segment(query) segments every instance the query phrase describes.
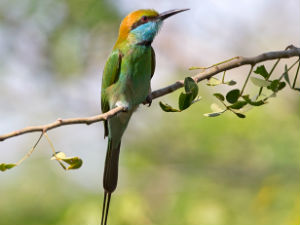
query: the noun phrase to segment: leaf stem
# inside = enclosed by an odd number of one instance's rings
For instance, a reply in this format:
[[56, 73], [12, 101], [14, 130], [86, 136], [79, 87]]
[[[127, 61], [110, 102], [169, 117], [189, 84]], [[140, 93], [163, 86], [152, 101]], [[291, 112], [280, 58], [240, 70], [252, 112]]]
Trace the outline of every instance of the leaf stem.
[[267, 81], [269, 79], [275, 69], [278, 64], [280, 60], [281, 59], [278, 59], [273, 66], [270, 72], [268, 78], [267, 76]]
[[241, 97], [243, 93], [247, 84], [249, 79], [254, 67], [254, 65], [251, 65], [251, 67], [248, 74], [244, 84], [240, 93], [240, 95]]
[[299, 58], [298, 62], [299, 61], [296, 73], [293, 83], [292, 88], [295, 88], [296, 82], [298, 76], [300, 65], [300, 56]]
[[222, 77], [222, 84], [224, 84], [225, 80], [224, 82], [226, 71], [227, 70], [225, 70]]
[[16, 164], [18, 166], [32, 154], [38, 144], [42, 138], [43, 137], [43, 133], [41, 133], [41, 134], [36, 142], [33, 146], [27, 153], [24, 157], [19, 160]]
[[229, 62], [233, 60], [241, 58], [238, 56], [235, 57], [231, 58], [220, 62], [212, 65], [208, 67], [190, 67], [189, 70], [196, 70], [198, 69], [205, 70], [213, 67], [216, 66]]
[[[267, 78], [265, 79], [268, 81], [272, 74], [278, 64], [280, 60], [279, 58], [278, 61], [277, 59], [271, 70]], [[256, 99], [261, 95], [263, 88], [262, 86], [259, 90], [259, 92], [256, 98]]]
[[[290, 66], [287, 70], [288, 73], [299, 61], [300, 64], [300, 56], [299, 59]], [[279, 80], [281, 80], [283, 77], [285, 73], [284, 73], [280, 76]], [[298, 65], [298, 67], [299, 67], [299, 66]], [[297, 74], [296, 73], [296, 75], [297, 75]]]
[[56, 157], [56, 152], [53, 144], [46, 132], [42, 134], [46, 137], [46, 138], [50, 146], [52, 151], [53, 151], [54, 156]]
[[53, 155], [58, 163], [61, 165], [64, 170], [68, 170], [67, 169], [62, 163], [58, 157], [56, 156], [56, 152], [53, 144], [51, 140], [45, 131], [43, 134], [46, 138], [50, 146], [53, 153]]

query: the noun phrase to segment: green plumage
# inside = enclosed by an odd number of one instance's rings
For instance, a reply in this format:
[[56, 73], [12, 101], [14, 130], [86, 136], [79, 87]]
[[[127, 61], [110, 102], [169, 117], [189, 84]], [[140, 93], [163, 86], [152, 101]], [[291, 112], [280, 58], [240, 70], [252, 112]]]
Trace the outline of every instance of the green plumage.
[[[101, 105], [103, 114], [106, 112], [120, 104], [128, 108], [128, 112], [123, 112], [105, 122], [105, 136], [109, 137], [108, 141], [109, 141], [107, 153], [119, 155], [119, 148], [122, 136], [126, 128], [131, 115], [140, 103], [144, 102], [151, 89], [150, 86], [150, 81], [155, 69], [155, 54], [151, 46], [125, 44], [118, 48], [114, 49], [108, 59], [104, 70], [102, 82]], [[104, 176], [104, 189], [109, 192], [113, 192], [116, 187], [118, 177], [116, 171], [110, 176]], [[108, 170], [117, 171], [118, 163], [118, 157], [111, 157], [106, 158], [104, 175], [110, 172]]]
[[114, 48], [106, 63], [103, 74], [101, 96], [101, 107], [103, 113], [107, 112], [112, 109], [119, 106], [123, 106], [125, 110], [104, 122], [104, 136], [108, 137], [108, 141], [103, 180], [103, 185], [105, 192], [103, 204], [102, 219], [101, 224], [106, 225], [108, 212], [110, 203], [111, 193], [117, 188], [118, 174], [118, 166], [121, 142], [123, 134], [133, 113], [139, 105], [147, 100], [150, 101], [147, 97], [151, 91], [150, 82], [155, 70], [155, 54], [151, 44], [161, 26], [163, 20], [178, 13], [186, 10], [172, 10], [159, 14], [153, 10], [140, 10], [130, 13], [122, 22], [120, 27], [119, 36]]

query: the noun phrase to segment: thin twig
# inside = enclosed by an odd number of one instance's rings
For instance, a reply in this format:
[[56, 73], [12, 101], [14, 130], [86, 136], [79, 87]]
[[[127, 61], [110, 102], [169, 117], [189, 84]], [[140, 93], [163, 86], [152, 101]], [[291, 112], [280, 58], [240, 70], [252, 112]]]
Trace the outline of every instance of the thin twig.
[[5, 139], [20, 135], [27, 133], [38, 132], [45, 132], [58, 127], [63, 126], [75, 124], [84, 124], [89, 125], [93, 123], [105, 120], [119, 113], [124, 110], [124, 108], [120, 106], [119, 106], [103, 114], [98, 115], [90, 117], [77, 118], [61, 119], [57, 119], [55, 122], [43, 125], [26, 127], [22, 129], [8, 133], [9, 134], [1, 135], [0, 137], [0, 141], [4, 141]]

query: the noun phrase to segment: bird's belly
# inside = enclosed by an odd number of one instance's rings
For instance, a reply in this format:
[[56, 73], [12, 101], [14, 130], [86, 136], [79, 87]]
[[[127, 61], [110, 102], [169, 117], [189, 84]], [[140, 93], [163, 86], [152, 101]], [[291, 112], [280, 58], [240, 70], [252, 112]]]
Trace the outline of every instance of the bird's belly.
[[149, 93], [150, 87], [150, 73], [148, 74], [134, 74], [131, 79], [128, 79], [125, 93], [127, 101], [133, 106], [133, 107], [138, 105], [144, 101]]

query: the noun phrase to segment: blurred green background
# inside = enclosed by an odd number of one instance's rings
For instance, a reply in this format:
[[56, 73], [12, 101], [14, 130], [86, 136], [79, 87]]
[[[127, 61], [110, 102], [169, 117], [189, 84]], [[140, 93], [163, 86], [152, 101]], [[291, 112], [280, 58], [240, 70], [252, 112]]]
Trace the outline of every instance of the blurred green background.
[[[140, 8], [154, 8], [160, 12], [175, 8], [191, 8], [191, 11], [181, 14], [167, 21], [154, 42], [157, 58], [157, 67], [152, 86], [156, 89], [195, 73], [186, 70], [191, 66], [207, 66], [236, 55], [253, 56], [266, 51], [285, 49], [288, 44], [300, 45], [300, 3], [296, 0], [235, 1], [231, 0], [223, 1], [162, 1], [151, 0], [146, 2], [123, 0], [111, 1], [93, 0], [0, 0], [0, 134], [26, 126], [47, 123], [59, 118], [95, 115], [100, 112], [100, 97], [101, 75], [106, 58], [110, 52], [118, 34], [118, 27], [121, 20], [128, 12]], [[183, 113], [163, 113], [155, 100], [150, 108], [141, 106], [132, 119], [124, 137], [120, 162], [120, 182], [112, 200], [109, 224], [236, 225], [298, 225], [300, 221], [300, 187], [299, 94], [286, 89], [267, 105], [248, 111], [246, 119], [240, 119], [229, 113], [217, 118], [205, 118], [202, 113], [210, 112], [209, 105], [216, 101], [211, 95], [212, 91], [227, 93], [225, 87], [209, 88], [203, 83], [199, 85], [202, 100]], [[102, 124], [94, 124], [90, 126], [79, 125], [59, 128], [48, 133], [58, 151], [81, 157], [84, 163], [80, 170], [64, 172], [56, 162], [50, 160], [52, 153], [48, 143], [43, 139], [35, 153], [20, 166], [0, 174], [0, 225], [66, 225], [99, 224], [103, 197], [102, 176], [106, 147]], [[29, 150], [38, 134], [28, 134], [0, 143], [0, 162], [15, 162]], [[242, 85], [248, 67], [243, 67], [228, 73], [228, 79], [236, 79]], [[159, 99], [175, 105], [180, 91]], [[285, 63], [290, 64], [295, 59], [282, 61], [274, 75], [279, 77]], [[268, 70], [271, 64], [266, 63]]]

